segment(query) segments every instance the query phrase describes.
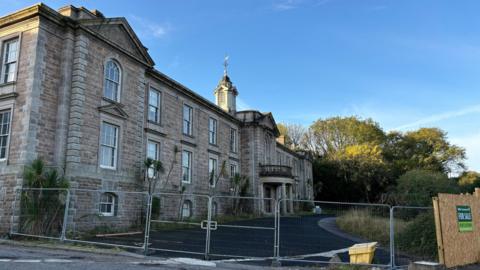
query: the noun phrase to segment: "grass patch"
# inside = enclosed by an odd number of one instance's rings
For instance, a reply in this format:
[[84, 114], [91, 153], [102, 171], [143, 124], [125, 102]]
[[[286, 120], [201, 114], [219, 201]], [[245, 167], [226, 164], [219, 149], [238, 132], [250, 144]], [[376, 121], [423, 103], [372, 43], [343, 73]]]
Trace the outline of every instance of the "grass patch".
[[[361, 210], [355, 209], [344, 213], [336, 219], [336, 223], [338, 227], [342, 230], [352, 234], [370, 241], [378, 242], [383, 245], [388, 245], [390, 237], [389, 235], [390, 227], [390, 222], [389, 218], [377, 216], [373, 215], [370, 211], [366, 210]], [[402, 222], [397, 222], [395, 225], [402, 228], [406, 225]]]
[[[429, 213], [417, 214], [417, 216], [406, 220], [400, 219], [395, 219], [395, 245], [398, 250], [411, 256], [421, 258], [427, 258], [434, 259], [437, 255], [437, 247], [433, 214]], [[366, 210], [351, 210], [336, 218], [336, 225], [342, 230], [370, 241], [375, 241], [384, 246], [388, 246], [389, 242], [389, 230], [390, 222], [389, 218], [378, 216]]]

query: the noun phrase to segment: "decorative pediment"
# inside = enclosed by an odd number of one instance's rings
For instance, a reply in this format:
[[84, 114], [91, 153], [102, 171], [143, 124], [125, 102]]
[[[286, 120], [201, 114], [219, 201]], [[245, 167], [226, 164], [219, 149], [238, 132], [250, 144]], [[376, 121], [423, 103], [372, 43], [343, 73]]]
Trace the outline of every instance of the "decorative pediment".
[[82, 25], [100, 36], [106, 40], [126, 51], [130, 54], [143, 62], [153, 66], [154, 63], [147, 51], [125, 18], [110, 18], [108, 19], [86, 20], [82, 22]]
[[279, 136], [280, 133], [277, 127], [277, 125], [271, 113], [264, 113], [261, 115], [263, 115], [262, 119], [260, 121], [261, 124], [267, 127], [272, 130], [275, 136]]
[[110, 104], [98, 107], [98, 109], [100, 112], [108, 114], [122, 119], [126, 119], [129, 117], [127, 113], [123, 110], [122, 105], [118, 103], [112, 103]]

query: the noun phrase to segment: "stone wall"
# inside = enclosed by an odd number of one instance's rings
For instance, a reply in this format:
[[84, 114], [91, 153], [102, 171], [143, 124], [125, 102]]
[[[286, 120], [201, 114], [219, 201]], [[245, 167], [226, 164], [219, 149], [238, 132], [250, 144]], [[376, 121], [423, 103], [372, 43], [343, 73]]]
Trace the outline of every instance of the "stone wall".
[[7, 156], [7, 160], [0, 161], [0, 200], [2, 207], [0, 207], [0, 235], [8, 232], [12, 218], [12, 206], [15, 196], [15, 188], [21, 187], [23, 166], [35, 155], [35, 150], [34, 145], [29, 142], [36, 124], [30, 117], [31, 111], [31, 104], [35, 102], [35, 97], [31, 94], [34, 90], [34, 80], [36, 57], [36, 47], [38, 39], [38, 28], [39, 22], [38, 18], [33, 18], [21, 23], [11, 25], [0, 29], [0, 38], [2, 42], [11, 38], [18, 37], [20, 42], [20, 48], [18, 58], [18, 62], [17, 77], [15, 83], [2, 84], [0, 87], [0, 107], [3, 109], [10, 109], [12, 112], [10, 141]]

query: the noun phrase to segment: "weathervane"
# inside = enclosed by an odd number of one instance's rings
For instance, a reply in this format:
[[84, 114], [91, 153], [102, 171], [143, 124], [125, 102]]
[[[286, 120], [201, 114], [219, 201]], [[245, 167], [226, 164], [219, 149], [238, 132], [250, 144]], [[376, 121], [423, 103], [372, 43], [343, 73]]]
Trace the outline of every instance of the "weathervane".
[[224, 60], [224, 65], [223, 63], [224, 67], [224, 74], [226, 77], [228, 68], [229, 62], [228, 64], [229, 57], [226, 53]]

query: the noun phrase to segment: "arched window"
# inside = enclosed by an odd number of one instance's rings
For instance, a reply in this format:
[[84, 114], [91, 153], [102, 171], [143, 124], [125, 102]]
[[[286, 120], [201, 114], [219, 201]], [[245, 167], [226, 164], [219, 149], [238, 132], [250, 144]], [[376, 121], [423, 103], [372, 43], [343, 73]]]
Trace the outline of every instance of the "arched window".
[[113, 60], [109, 60], [106, 64], [104, 74], [104, 97], [109, 99], [115, 101], [119, 102], [120, 98], [120, 90], [121, 82], [120, 84], [121, 76], [121, 71], [118, 64], [114, 61]]
[[108, 192], [101, 194], [99, 209], [100, 215], [105, 216], [115, 216], [115, 211], [116, 197], [113, 193], [109, 193]]
[[187, 218], [191, 217], [192, 213], [192, 205], [191, 201], [187, 200], [183, 202], [182, 209], [182, 218]]

